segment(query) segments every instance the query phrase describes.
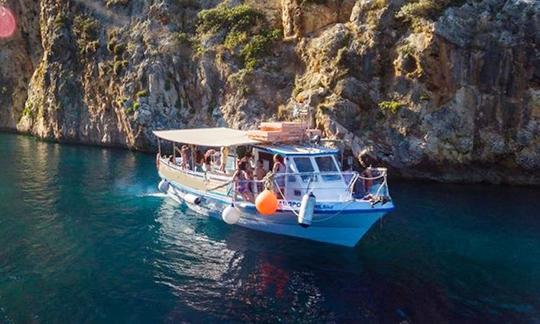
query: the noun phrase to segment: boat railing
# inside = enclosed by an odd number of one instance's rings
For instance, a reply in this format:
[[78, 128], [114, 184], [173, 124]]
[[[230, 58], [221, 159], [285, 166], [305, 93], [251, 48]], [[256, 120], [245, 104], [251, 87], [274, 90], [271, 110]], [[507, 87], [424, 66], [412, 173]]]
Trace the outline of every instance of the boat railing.
[[347, 200], [351, 198], [377, 197], [389, 198], [389, 192], [387, 182], [387, 169], [369, 167], [360, 173], [355, 171], [319, 172], [292, 172], [272, 174], [271, 176], [261, 180], [250, 179], [244, 180], [232, 180], [230, 175], [210, 172], [203, 172], [195, 171], [182, 167], [166, 158], [160, 158], [160, 162], [165, 164], [179, 172], [189, 175], [206, 179], [212, 179], [222, 183], [206, 189], [210, 192], [226, 187], [226, 191], [229, 196], [238, 195], [237, 190], [238, 185], [245, 184], [255, 196], [269, 186], [269, 179], [271, 182], [271, 187], [282, 196], [286, 195], [288, 191], [299, 191], [295, 196], [302, 196], [310, 191], [331, 193], [333, 192], [342, 199]]
[[389, 198], [389, 192], [387, 182], [387, 168], [369, 168], [361, 173], [354, 171], [332, 172], [309, 172], [283, 173], [273, 174], [268, 178], [261, 180], [237, 180], [236, 184], [246, 184], [254, 194], [257, 194], [269, 186], [269, 180], [273, 189], [284, 197], [288, 191], [297, 191], [296, 196], [302, 196], [310, 191], [317, 192], [325, 192], [342, 198], [346, 200], [353, 198], [376, 197], [382, 197]]

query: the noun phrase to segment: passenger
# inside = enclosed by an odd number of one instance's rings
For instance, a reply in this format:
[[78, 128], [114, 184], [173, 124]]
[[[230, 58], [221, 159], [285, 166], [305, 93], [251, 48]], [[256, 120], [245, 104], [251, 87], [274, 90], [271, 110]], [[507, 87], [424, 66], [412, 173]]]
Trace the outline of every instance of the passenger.
[[256, 164], [255, 170], [254, 171], [256, 180], [262, 180], [266, 175], [267, 171], [265, 170], [263, 161], [259, 159]]
[[213, 163], [212, 159], [215, 154], [216, 154], [216, 150], [212, 149], [208, 149], [210, 150], [207, 150], [204, 156], [203, 168], [205, 172], [209, 172], [212, 171], [212, 163]]
[[[254, 171], [255, 179], [259, 181], [263, 180], [267, 173], [264, 167], [263, 161], [259, 159], [256, 164], [255, 170]], [[264, 186], [262, 182], [258, 182], [257, 185], [257, 191], [260, 192], [264, 189]]]
[[274, 175], [275, 183], [276, 184], [278, 188], [274, 188], [276, 189], [276, 193], [283, 198], [284, 189], [285, 185], [285, 176], [286, 168], [284, 164], [284, 160], [282, 156], [278, 154], [274, 154], [273, 159], [274, 164], [272, 170], [272, 171]]
[[204, 155], [201, 151], [197, 150], [195, 156], [195, 171], [199, 172], [203, 172], [204, 159]]
[[254, 201], [253, 195], [249, 187], [249, 178], [246, 170], [247, 168], [247, 162], [241, 162], [237, 164], [237, 169], [233, 176], [233, 180], [235, 183], [236, 192], [242, 195], [243, 199], [250, 202]]
[[220, 152], [220, 171], [224, 173], [226, 172], [226, 168], [229, 152], [229, 148], [227, 147], [221, 147]]
[[373, 183], [373, 176], [371, 168], [371, 166], [367, 168], [362, 172], [361, 176], [363, 180], [363, 186], [364, 192], [365, 194], [369, 194]]
[[254, 175], [253, 162], [253, 157], [251, 153], [249, 152], [248, 151], [240, 161], [242, 162], [246, 162], [246, 172], [247, 172], [250, 179], [253, 179]]
[[181, 148], [180, 155], [181, 153], [181, 162], [180, 167], [183, 169], [189, 169], [189, 164], [190, 166], [189, 159], [189, 148], [187, 145], [183, 145]]

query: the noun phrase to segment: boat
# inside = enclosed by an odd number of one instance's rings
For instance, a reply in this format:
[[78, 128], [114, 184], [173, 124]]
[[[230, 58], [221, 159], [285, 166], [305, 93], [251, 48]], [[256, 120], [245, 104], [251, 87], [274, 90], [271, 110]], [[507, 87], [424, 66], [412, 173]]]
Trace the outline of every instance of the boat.
[[[263, 123], [258, 131], [245, 131], [228, 128], [204, 128], [154, 131], [159, 149], [155, 159], [160, 180], [158, 188], [169, 196], [197, 213], [223, 220], [228, 223], [259, 231], [350, 247], [355, 246], [374, 224], [395, 207], [389, 193], [387, 178], [387, 169], [370, 167], [361, 172], [341, 170], [340, 150], [319, 137], [321, 132], [290, 123]], [[253, 179], [233, 177], [240, 161], [246, 160], [246, 155], [259, 163], [260, 169], [267, 172], [265, 177]], [[264, 196], [275, 199], [276, 206], [269, 212], [259, 209], [259, 199]], [[272, 172], [275, 157], [282, 160], [283, 168], [278, 172]], [[239, 187], [247, 188], [255, 200], [247, 198], [239, 192]]]

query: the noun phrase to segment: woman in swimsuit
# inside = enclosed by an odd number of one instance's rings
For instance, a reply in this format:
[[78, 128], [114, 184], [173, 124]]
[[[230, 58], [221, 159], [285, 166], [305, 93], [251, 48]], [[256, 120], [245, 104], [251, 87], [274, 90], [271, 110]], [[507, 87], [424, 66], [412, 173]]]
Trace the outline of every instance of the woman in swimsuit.
[[284, 164], [284, 160], [282, 156], [278, 154], [274, 154], [273, 159], [274, 164], [272, 170], [272, 171], [275, 177], [275, 182], [278, 188], [275, 190], [278, 195], [278, 196], [282, 197], [284, 192], [285, 182], [285, 177], [284, 173], [286, 172], [286, 168]]
[[253, 202], [254, 198], [252, 193], [250, 189], [249, 177], [247, 173], [247, 162], [240, 162], [237, 167], [237, 169], [233, 177], [233, 181], [235, 181], [236, 192], [241, 194], [244, 200], [251, 202]]

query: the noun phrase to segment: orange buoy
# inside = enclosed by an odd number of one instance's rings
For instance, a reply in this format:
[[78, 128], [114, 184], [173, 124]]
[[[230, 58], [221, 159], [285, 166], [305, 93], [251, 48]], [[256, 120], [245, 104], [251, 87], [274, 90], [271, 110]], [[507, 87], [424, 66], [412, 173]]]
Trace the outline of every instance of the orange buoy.
[[266, 189], [258, 195], [255, 201], [256, 208], [259, 213], [263, 215], [271, 215], [275, 213], [278, 207], [278, 201], [276, 195], [271, 191]]

